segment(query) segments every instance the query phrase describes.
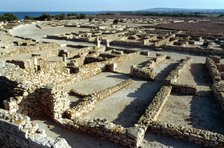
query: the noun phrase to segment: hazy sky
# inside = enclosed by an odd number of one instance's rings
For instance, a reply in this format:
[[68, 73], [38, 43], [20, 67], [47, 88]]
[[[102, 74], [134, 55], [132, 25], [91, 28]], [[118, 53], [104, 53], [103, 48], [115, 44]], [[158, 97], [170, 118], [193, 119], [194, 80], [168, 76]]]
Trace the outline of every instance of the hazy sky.
[[162, 8], [160, 7], [167, 8], [193, 8], [220, 9], [224, 9], [224, 0], [0, 0], [0, 11], [90, 11], [113, 10], [139, 10], [151, 8]]

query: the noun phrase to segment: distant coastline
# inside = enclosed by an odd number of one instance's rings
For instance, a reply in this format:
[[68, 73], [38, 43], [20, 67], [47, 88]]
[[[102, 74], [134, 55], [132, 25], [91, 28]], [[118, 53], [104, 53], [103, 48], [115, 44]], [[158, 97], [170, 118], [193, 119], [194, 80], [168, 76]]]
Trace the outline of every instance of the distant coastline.
[[88, 15], [93, 14], [91, 15], [96, 14], [100, 13], [98, 12], [84, 11], [80, 12], [82, 11], [53, 11], [55, 12], [49, 11], [45, 11], [47, 12], [42, 11], [40, 12], [0, 12], [0, 15], [6, 13], [12, 13], [16, 15], [19, 19], [24, 19], [25, 16], [39, 17], [40, 16], [44, 13], [51, 15], [54, 15], [63, 14], [61, 13], [66, 14], [74, 13], [79, 14], [88, 14], [86, 15], [90, 14]]
[[24, 19], [25, 16], [38, 17], [42, 15], [44, 13], [51, 15], [68, 14], [72, 13], [81, 14], [91, 15], [102, 14], [120, 14], [131, 15], [129, 14], [136, 15], [159, 15], [163, 14], [167, 15], [180, 14], [184, 14], [187, 16], [192, 14], [195, 15], [201, 15], [203, 16], [205, 14], [220, 14], [224, 15], [224, 9], [193, 9], [175, 8], [153, 8], [144, 10], [117, 11], [43, 11], [25, 12], [0, 12], [0, 15], [6, 13], [12, 13], [16, 15], [19, 19]]

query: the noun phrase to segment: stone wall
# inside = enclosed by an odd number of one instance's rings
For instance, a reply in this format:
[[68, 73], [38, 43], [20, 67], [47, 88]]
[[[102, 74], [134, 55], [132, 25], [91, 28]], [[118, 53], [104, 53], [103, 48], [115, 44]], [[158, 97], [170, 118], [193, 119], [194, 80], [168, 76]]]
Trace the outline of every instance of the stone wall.
[[105, 119], [95, 119], [88, 121], [84, 120], [80, 118], [76, 118], [72, 120], [66, 119], [61, 119], [57, 121], [62, 126], [68, 129], [69, 130], [76, 132], [79, 132], [94, 136], [94, 137], [98, 137], [117, 143], [132, 148], [136, 147], [136, 143], [134, 138], [130, 131], [130, 129], [127, 129], [119, 125], [114, 124]]
[[[148, 107], [145, 112], [140, 118], [135, 126], [135, 127], [139, 127], [137, 128], [139, 132], [136, 136], [135, 139], [135, 141], [137, 146], [139, 146], [142, 141], [143, 141], [145, 133], [147, 129], [153, 121], [156, 121], [160, 114], [170, 95], [172, 90], [172, 83], [176, 81], [180, 74], [184, 69], [189, 68], [189, 67], [191, 63], [191, 59], [189, 58], [188, 58], [180, 61], [179, 65], [172, 71], [170, 73], [165, 81], [165, 85], [163, 85], [157, 93], [153, 100]], [[187, 89], [188, 90], [190, 89], [186, 87], [185, 87], [182, 89], [185, 93]], [[169, 83], [167, 83], [167, 80], [169, 80]]]
[[57, 119], [61, 118], [63, 114], [66, 110], [70, 108], [70, 101], [68, 98], [68, 94], [62, 91], [64, 89], [62, 88], [50, 88], [53, 86], [47, 86], [47, 87], [36, 90], [37, 94], [38, 94], [36, 99], [39, 99], [39, 105], [42, 110], [43, 111], [45, 115], [47, 115], [53, 119]]
[[8, 49], [7, 51], [2, 52], [0, 58], [4, 58], [3, 59], [7, 57], [8, 57], [18, 54], [30, 53], [40, 51], [51, 49], [59, 48], [61, 46], [55, 43], [39, 43], [36, 45], [31, 47], [29, 46], [25, 46], [17, 48]]
[[145, 64], [144, 66], [134, 66], [136, 65], [131, 66], [130, 74], [131, 76], [139, 78], [145, 80], [154, 80], [156, 78], [157, 74], [153, 69], [153, 67], [154, 67], [162, 62], [164, 62], [167, 58], [167, 56], [165, 55], [160, 54], [156, 54], [156, 57], [148, 60]]
[[213, 93], [216, 97], [218, 100], [223, 110], [224, 110], [224, 93], [223, 95], [224, 89], [224, 81], [219, 81], [221, 82], [217, 82], [212, 85], [212, 89]]
[[160, 122], [153, 122], [155, 121], [151, 122], [149, 127], [148, 129], [150, 132], [154, 132], [160, 134], [160, 135], [171, 136], [176, 138], [181, 139], [185, 141], [189, 141], [194, 142], [198, 144], [201, 144], [207, 147], [224, 147], [224, 136], [220, 134], [194, 128], [178, 125], [170, 123]]
[[172, 86], [162, 86], [161, 88], [148, 107], [143, 115], [141, 116], [136, 125], [136, 127], [139, 127], [140, 134], [137, 134], [135, 139], [137, 147], [138, 146], [142, 143], [142, 142], [144, 138], [145, 134], [146, 131], [148, 127], [151, 122], [157, 120], [158, 117], [164, 106], [167, 101], [172, 89]]
[[8, 99], [10, 100], [5, 100], [4, 103], [5, 109], [15, 113], [21, 113], [32, 117], [42, 115], [46, 115], [53, 119], [57, 118], [61, 118], [64, 112], [68, 109], [70, 104], [70, 100], [68, 98], [67, 93], [63, 92], [63, 88], [57, 87], [56, 87], [51, 84], [45, 87], [37, 88], [34, 92], [30, 93], [28, 93], [26, 89], [21, 96], [16, 96], [13, 98]]
[[[48, 62], [44, 60], [38, 60], [39, 70], [36, 70], [33, 59], [28, 60], [25, 64], [25, 69], [22, 69], [12, 64], [8, 64], [6, 67], [6, 71], [3, 75], [11, 81], [14, 80], [18, 83], [14, 88], [19, 92], [14, 95], [6, 100], [4, 104], [5, 108], [15, 113], [22, 113], [31, 116], [36, 116], [44, 114], [48, 116], [56, 122], [63, 119], [62, 118], [64, 111], [69, 109], [69, 100], [64, 92], [62, 87], [70, 84], [90, 77], [98, 74], [105, 70], [106, 66], [110, 64], [122, 62], [140, 53], [134, 51], [133, 53], [125, 54], [112, 58], [102, 62], [96, 62], [88, 64], [83, 65], [79, 67], [79, 72], [75, 74], [70, 74], [68, 70], [65, 66], [65, 62]], [[108, 134], [107, 138], [112, 138], [114, 142], [121, 143], [126, 143], [126, 145], [134, 145], [134, 141], [132, 138], [128, 138], [126, 128], [125, 133], [123, 139], [120, 132], [116, 133], [117, 128], [124, 128], [118, 125], [114, 125], [114, 128], [108, 133], [107, 129], [102, 128], [102, 130], [98, 129], [98, 127], [91, 127], [91, 121], [86, 123], [86, 125], [80, 129], [84, 129], [87, 128], [94, 129], [93, 133], [100, 136], [100, 132], [104, 132]], [[91, 95], [92, 99], [94, 97], [93, 102], [100, 100], [130, 84], [132, 84], [130, 80], [121, 83], [115, 86]], [[99, 124], [104, 123], [104, 120], [99, 120]], [[110, 137], [111, 133], [115, 135], [115, 136]], [[106, 122], [105, 125], [112, 125]], [[94, 123], [98, 123], [97, 119]]]
[[144, 41], [139, 41], [133, 40], [135, 41], [127, 40], [113, 40], [115, 41], [111, 41], [110, 44], [110, 45], [117, 46], [130, 46], [134, 47], [132, 46], [136, 47], [137, 46], [138, 47], [145, 46], [143, 42]]
[[44, 130], [41, 130], [38, 125], [30, 121], [29, 117], [19, 114], [11, 113], [7, 111], [0, 109], [0, 139], [1, 147], [5, 148], [10, 147], [14, 147], [31, 148], [29, 147], [36, 148], [43, 147], [50, 148], [54, 147], [55, 148], [59, 147], [62, 148], [71, 148], [68, 144], [65, 139], [62, 138], [54, 139], [51, 138], [46, 135]]
[[197, 93], [197, 91], [196, 87], [192, 85], [182, 84], [173, 83], [172, 86], [172, 92], [181, 93], [181, 94], [190, 95], [196, 95]]
[[131, 84], [133, 82], [130, 80], [126, 80], [128, 81], [124, 81], [116, 85], [100, 91], [96, 93], [94, 93], [87, 97], [83, 98], [81, 102], [73, 108], [67, 110], [66, 113], [66, 117], [70, 118], [68, 119], [73, 119], [77, 117], [79, 117], [86, 113], [87, 113], [92, 110], [97, 102], [113, 94], [127, 86]]
[[171, 84], [177, 82], [178, 78], [183, 71], [189, 69], [191, 65], [192, 61], [192, 58], [189, 58], [188, 56], [188, 58], [180, 60], [180, 62], [176, 68], [172, 71], [170, 73], [166, 78], [166, 82], [167, 84]]
[[156, 41], [154, 44], [155, 47], [159, 47], [164, 46], [170, 43], [170, 37], [166, 37], [166, 38]]
[[219, 102], [223, 110], [224, 110], [224, 93], [223, 95], [224, 89], [224, 80], [222, 80], [221, 74], [219, 70], [222, 70], [222, 67], [220, 63], [218, 62], [220, 62], [220, 58], [216, 57], [208, 57], [207, 59], [206, 57], [206, 60], [205, 64], [213, 81], [212, 88], [213, 94], [215, 95]]
[[138, 123], [142, 128], [146, 130], [151, 121], [156, 121], [163, 107], [167, 101], [172, 89], [172, 86], [162, 86], [160, 90], [159, 90], [157, 94], [154, 98], [153, 100], [148, 107], [145, 112], [141, 117], [138, 122]]
[[131, 66], [130, 74], [131, 76], [145, 80], [154, 80], [157, 74], [152, 70], [154, 69], [150, 69], [146, 67], [140, 68], [141, 67], [137, 67], [133, 65], [134, 66]]
[[224, 51], [222, 50], [215, 49], [203, 48], [188, 47], [172, 46], [165, 46], [164, 45], [163, 50], [167, 51], [182, 52], [186, 52], [195, 54], [199, 55], [203, 54], [201, 55], [223, 55], [224, 53]]
[[213, 81], [214, 83], [217, 82], [221, 81], [222, 79], [219, 71], [217, 65], [216, 67], [216, 63], [210, 58], [206, 58], [206, 63], [205, 64]]
[[147, 60], [146, 66], [150, 67], [151, 68], [165, 61], [168, 57], [165, 55], [156, 53], [156, 57], [152, 59], [151, 58], [148, 62]]
[[5, 106], [7, 110], [14, 111], [19, 111], [19, 113], [23, 113], [27, 115], [34, 116], [42, 114], [42, 109], [38, 107], [39, 102], [35, 99], [37, 95], [36, 89], [38, 89], [50, 84], [54, 84], [56, 86], [62, 86], [60, 87], [66, 86], [78, 81], [91, 77], [100, 73], [106, 69], [106, 65], [116, 62], [121, 62], [126, 60], [140, 53], [129, 53], [131, 54], [126, 54], [113, 58], [107, 60], [102, 62], [96, 62], [80, 66], [79, 68], [79, 72], [75, 74], [70, 74], [69, 70], [65, 67], [66, 63], [61, 61], [57, 62], [48, 62], [44, 60], [37, 61], [40, 66], [40, 70], [36, 71], [33, 59], [28, 60], [25, 64], [26, 69], [22, 69], [11, 64], [9, 64], [5, 67], [5, 71], [4, 76], [11, 81], [15, 81], [21, 85], [17, 86], [16, 85], [16, 89], [22, 91], [21, 94], [17, 94], [9, 97], [5, 102]]

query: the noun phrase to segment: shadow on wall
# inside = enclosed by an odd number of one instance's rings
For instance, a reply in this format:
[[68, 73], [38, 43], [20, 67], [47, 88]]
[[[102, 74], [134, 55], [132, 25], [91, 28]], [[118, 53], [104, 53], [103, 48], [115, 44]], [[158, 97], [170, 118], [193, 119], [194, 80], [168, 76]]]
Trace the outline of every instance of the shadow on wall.
[[14, 96], [15, 94], [15, 88], [17, 87], [18, 83], [14, 81], [12, 81], [7, 78], [3, 76], [0, 76], [0, 108], [4, 108], [3, 101], [9, 98]]
[[121, 126], [128, 127], [132, 127], [139, 119], [144, 113], [146, 109], [149, 105], [153, 99], [156, 94], [156, 93], [161, 85], [161, 83], [159, 82], [149, 82], [142, 84], [138, 89], [127, 96], [133, 98], [133, 101], [128, 105], [124, 108], [124, 109], [113, 122], [113, 123], [123, 125]]
[[160, 81], [165, 79], [170, 73], [171, 71], [175, 69], [175, 67], [179, 64], [177, 63], [172, 63], [170, 64], [159, 72], [155, 78], [156, 80], [160, 80]]
[[130, 75], [126, 74], [122, 74], [118, 73], [115, 75], [108, 75], [107, 77], [115, 78], [123, 80], [127, 80], [130, 79]]
[[190, 142], [182, 141], [181, 140], [170, 137], [160, 135], [152, 134], [151, 132], [147, 131], [145, 136], [145, 140], [148, 141], [145, 146], [143, 144], [143, 147], [165, 147], [180, 148], [204, 148], [203, 146], [195, 144]]
[[204, 64], [196, 63], [195, 64], [191, 64], [191, 66], [190, 71], [194, 79], [198, 86], [199, 85], [206, 86], [210, 84], [211, 84], [212, 81], [211, 80], [209, 77], [208, 73], [209, 73], [206, 68]]
[[224, 134], [224, 121], [223, 112], [219, 103], [215, 99], [215, 98], [212, 93], [209, 96], [203, 97], [196, 96], [194, 97], [193, 98], [190, 104], [191, 104], [191, 110], [189, 119], [188, 119], [191, 125], [195, 128], [206, 130], [219, 133]]
[[100, 139], [100, 138], [89, 136], [89, 135], [76, 132], [69, 131], [69, 130], [59, 125], [58, 125], [45, 116], [39, 116], [32, 119], [32, 120], [38, 123], [41, 129], [45, 129], [46, 133], [49, 137], [55, 138], [57, 137], [66, 139], [66, 140], [71, 147], [80, 148], [93, 148], [91, 147], [98, 148], [124, 148], [109, 141], [103, 140]]

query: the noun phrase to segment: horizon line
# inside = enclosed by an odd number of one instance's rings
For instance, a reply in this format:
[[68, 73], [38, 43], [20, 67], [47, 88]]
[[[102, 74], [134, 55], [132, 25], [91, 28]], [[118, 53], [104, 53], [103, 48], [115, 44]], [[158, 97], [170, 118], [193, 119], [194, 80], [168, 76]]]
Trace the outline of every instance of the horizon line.
[[218, 9], [214, 8], [177, 8], [173, 7], [175, 8], [163, 7], [156, 7], [154, 8], [143, 9], [139, 10], [140, 9], [134, 10], [33, 10], [31, 11], [27, 10], [29, 11], [19, 10], [14, 11], [10, 10], [0, 11], [1, 12], [123, 12], [138, 11], [150, 10], [150, 9], [154, 10], [152, 9], [178, 9], [193, 10], [224, 10], [224, 8], [216, 8]]

